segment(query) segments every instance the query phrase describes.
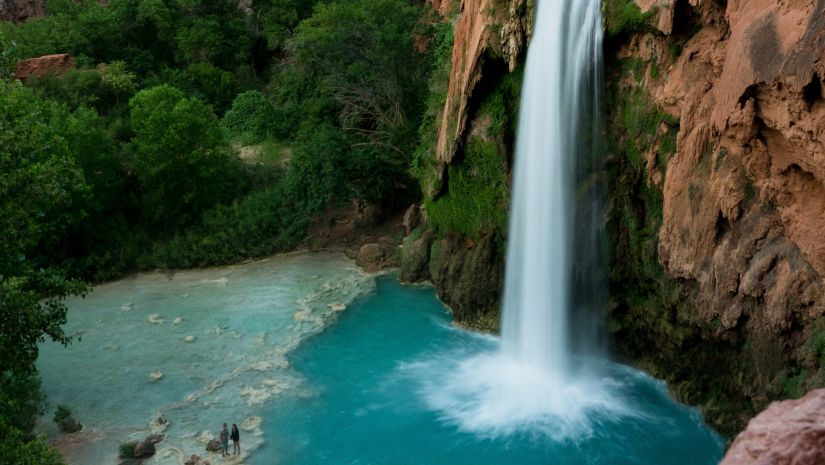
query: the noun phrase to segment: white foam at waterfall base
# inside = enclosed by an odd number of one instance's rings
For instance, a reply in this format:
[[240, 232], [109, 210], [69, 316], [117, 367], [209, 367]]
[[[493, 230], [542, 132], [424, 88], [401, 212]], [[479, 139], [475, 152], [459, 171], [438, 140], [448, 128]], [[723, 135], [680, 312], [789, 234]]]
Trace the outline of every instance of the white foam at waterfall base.
[[[600, 369], [586, 370], [570, 378], [560, 378], [547, 371], [523, 363], [498, 349], [475, 355], [445, 354], [406, 367], [418, 384], [418, 392], [428, 408], [437, 412], [442, 420], [455, 425], [458, 429], [483, 436], [500, 437], [521, 434], [557, 441], [577, 441], [590, 437], [597, 423], [642, 415], [621, 394], [622, 383], [603, 374], [595, 375]], [[580, 363], [589, 363], [586, 358]]]

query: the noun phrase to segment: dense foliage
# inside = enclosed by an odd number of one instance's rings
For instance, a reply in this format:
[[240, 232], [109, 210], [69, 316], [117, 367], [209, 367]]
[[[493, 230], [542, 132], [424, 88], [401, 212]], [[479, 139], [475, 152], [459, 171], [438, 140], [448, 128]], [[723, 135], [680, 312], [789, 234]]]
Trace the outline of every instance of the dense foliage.
[[[410, 171], [426, 100], [427, 82], [432, 73], [431, 18], [422, 3], [403, 0], [265, 0], [248, 3], [231, 0], [111, 0], [104, 5], [95, 0], [47, 0], [47, 16], [18, 24], [0, 22], [0, 235], [0, 377], [0, 463], [58, 464], [61, 458], [31, 434], [33, 418], [46, 412], [35, 365], [39, 343], [50, 339], [67, 345], [71, 339], [61, 328], [66, 319], [65, 297], [86, 293], [86, 281], [101, 281], [138, 269], [204, 266], [261, 256], [298, 246], [313, 218], [327, 208], [356, 200], [392, 210], [406, 205], [418, 192]], [[22, 83], [12, 79], [16, 61], [53, 53], [71, 53], [78, 67], [56, 75], [34, 76]], [[71, 427], [65, 408], [55, 418]]]

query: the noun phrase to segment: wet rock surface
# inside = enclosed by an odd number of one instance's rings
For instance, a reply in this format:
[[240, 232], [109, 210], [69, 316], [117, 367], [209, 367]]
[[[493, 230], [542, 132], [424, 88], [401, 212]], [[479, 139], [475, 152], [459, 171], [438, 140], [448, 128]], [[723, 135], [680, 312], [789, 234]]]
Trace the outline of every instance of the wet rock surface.
[[218, 452], [222, 450], [222, 446], [219, 440], [215, 439], [210, 439], [206, 445], [206, 446], [205, 450], [209, 452]]
[[403, 241], [401, 252], [401, 268], [399, 278], [402, 282], [411, 283], [424, 281], [430, 278], [429, 270], [430, 256], [430, 251], [433, 240], [433, 236], [432, 232], [423, 228], [417, 228], [410, 233]]
[[155, 443], [147, 439], [148, 440], [139, 441], [135, 444], [134, 453], [135, 458], [145, 458], [154, 455], [156, 451], [155, 447]]
[[499, 324], [499, 308], [504, 279], [504, 249], [501, 239], [491, 234], [474, 243], [469, 243], [463, 238], [449, 236], [434, 242], [432, 246], [429, 269], [432, 282], [436, 285], [439, 298], [453, 309], [455, 320], [460, 324], [487, 331], [497, 331]]

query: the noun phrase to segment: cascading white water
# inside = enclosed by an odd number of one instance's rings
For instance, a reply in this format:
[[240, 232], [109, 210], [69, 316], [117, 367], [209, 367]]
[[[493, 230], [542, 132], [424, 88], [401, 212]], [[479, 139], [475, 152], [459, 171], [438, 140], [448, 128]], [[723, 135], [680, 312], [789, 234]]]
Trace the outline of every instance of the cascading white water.
[[594, 85], [599, 83], [602, 38], [600, 0], [538, 0], [535, 31], [529, 47], [522, 91], [516, 151], [502, 324], [504, 353], [521, 363], [540, 370], [560, 382], [568, 376], [570, 347], [568, 339], [572, 261], [573, 192], [576, 182], [576, 161], [583, 150], [582, 135], [592, 128], [598, 92]]

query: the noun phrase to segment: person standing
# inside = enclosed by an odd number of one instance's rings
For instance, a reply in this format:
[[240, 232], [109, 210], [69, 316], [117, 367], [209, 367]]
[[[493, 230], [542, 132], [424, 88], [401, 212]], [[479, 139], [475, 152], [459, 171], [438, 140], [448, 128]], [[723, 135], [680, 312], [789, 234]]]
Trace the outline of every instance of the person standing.
[[233, 455], [240, 454], [239, 435], [239, 431], [237, 425], [233, 424], [230, 436], [233, 442]]
[[229, 456], [228, 451], [229, 433], [227, 429], [227, 423], [223, 423], [223, 428], [220, 433], [220, 439], [222, 450], [222, 457], [226, 457]]

